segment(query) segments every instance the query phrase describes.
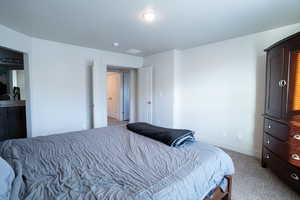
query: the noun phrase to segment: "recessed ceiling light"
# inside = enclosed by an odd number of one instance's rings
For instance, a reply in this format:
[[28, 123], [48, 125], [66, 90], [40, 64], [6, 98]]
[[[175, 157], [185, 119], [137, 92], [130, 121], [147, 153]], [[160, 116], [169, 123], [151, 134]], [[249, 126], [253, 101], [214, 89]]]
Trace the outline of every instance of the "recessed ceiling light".
[[153, 10], [146, 10], [143, 15], [143, 19], [147, 22], [150, 23], [154, 21], [156, 17], [156, 16]]
[[114, 42], [112, 45], [115, 47], [118, 47], [119, 45], [119, 43], [118, 42]]

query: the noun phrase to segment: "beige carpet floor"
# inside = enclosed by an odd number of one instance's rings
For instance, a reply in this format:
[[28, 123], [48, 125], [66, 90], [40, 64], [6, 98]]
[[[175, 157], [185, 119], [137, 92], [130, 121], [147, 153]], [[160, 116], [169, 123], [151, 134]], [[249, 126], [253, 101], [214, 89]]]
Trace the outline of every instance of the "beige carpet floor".
[[108, 126], [124, 125], [126, 125], [128, 123], [128, 121], [121, 121], [117, 119], [109, 117], [108, 118]]
[[295, 192], [286, 185], [275, 175], [269, 169], [265, 169], [261, 167], [260, 162], [257, 158], [252, 157], [231, 151], [225, 150], [232, 158], [235, 164], [236, 172], [233, 178], [233, 189], [232, 200], [300, 200], [300, 195]]

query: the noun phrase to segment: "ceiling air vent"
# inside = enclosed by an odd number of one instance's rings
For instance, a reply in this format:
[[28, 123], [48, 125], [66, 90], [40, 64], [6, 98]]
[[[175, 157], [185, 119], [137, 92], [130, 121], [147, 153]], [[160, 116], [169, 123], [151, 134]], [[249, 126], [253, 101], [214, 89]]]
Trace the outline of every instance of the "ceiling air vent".
[[126, 53], [133, 54], [137, 54], [143, 52], [141, 50], [133, 49], [129, 49], [125, 51]]

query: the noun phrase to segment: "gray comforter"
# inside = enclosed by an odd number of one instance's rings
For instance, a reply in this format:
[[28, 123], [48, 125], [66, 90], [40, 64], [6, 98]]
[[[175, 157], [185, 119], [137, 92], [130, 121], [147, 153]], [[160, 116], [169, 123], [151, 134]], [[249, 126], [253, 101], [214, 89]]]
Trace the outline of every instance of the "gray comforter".
[[234, 172], [233, 164], [229, 156], [217, 148], [203, 143], [197, 142], [183, 148], [174, 148], [129, 131], [123, 125], [86, 131], [26, 139], [10, 140], [0, 143], [0, 155], [12, 165], [16, 174], [13, 186], [12, 199], [81, 199], [122, 200], [199, 200], [205, 197], [209, 191], [220, 183], [224, 175], [228, 175]]

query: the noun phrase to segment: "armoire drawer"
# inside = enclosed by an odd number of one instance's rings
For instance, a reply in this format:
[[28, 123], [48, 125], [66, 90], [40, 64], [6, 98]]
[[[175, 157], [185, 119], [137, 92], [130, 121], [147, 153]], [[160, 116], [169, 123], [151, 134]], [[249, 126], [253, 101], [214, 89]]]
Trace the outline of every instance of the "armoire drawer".
[[287, 142], [283, 142], [271, 136], [266, 133], [264, 133], [264, 146], [267, 148], [283, 160], [286, 161], [295, 166], [300, 167], [300, 150], [295, 146], [293, 146]]
[[265, 119], [264, 124], [264, 131], [273, 136], [281, 140], [286, 141], [289, 139], [289, 126], [286, 125], [269, 119]]
[[295, 146], [298, 146], [300, 150], [300, 127], [291, 126], [289, 130], [289, 143]]
[[266, 148], [264, 148], [263, 151], [264, 160], [268, 167], [272, 170], [279, 176], [283, 178], [286, 182], [298, 191], [300, 190], [300, 169], [291, 165], [286, 162], [283, 161], [278, 157]]

